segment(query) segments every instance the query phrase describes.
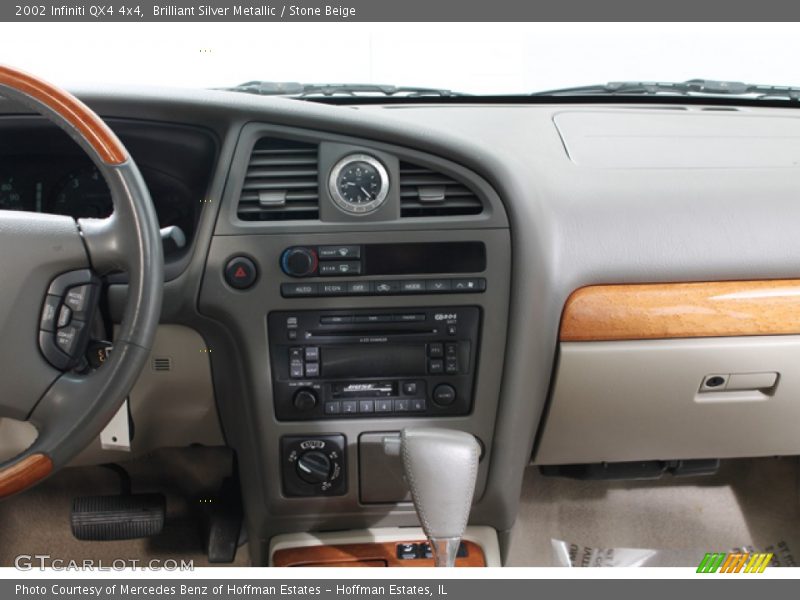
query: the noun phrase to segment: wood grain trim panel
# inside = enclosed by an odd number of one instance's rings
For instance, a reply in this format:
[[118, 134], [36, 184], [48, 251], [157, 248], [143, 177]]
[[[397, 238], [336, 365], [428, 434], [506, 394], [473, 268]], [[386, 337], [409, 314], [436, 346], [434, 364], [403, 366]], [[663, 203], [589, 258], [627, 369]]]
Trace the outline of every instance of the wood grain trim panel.
[[[274, 566], [279, 567], [369, 566], [408, 567], [434, 567], [433, 559], [400, 560], [396, 555], [396, 548], [399, 542], [381, 543], [333, 545], [309, 546], [283, 549], [275, 552], [272, 561]], [[456, 567], [486, 567], [485, 556], [481, 547], [472, 541], [463, 541], [467, 548], [467, 556], [456, 560]], [[407, 543], [424, 543], [417, 540]]]
[[110, 128], [90, 109], [71, 94], [32, 75], [4, 65], [0, 65], [0, 84], [19, 91], [43, 103], [68, 121], [88, 142], [106, 164], [117, 165], [125, 162], [128, 156], [124, 147]]
[[11, 465], [0, 471], [0, 499], [26, 489], [52, 472], [53, 468], [52, 460], [47, 456], [43, 454], [33, 454]]
[[589, 286], [575, 291], [566, 302], [562, 318], [560, 333], [560, 341], [598, 341], [800, 334], [800, 280], [759, 280], [749, 281]]

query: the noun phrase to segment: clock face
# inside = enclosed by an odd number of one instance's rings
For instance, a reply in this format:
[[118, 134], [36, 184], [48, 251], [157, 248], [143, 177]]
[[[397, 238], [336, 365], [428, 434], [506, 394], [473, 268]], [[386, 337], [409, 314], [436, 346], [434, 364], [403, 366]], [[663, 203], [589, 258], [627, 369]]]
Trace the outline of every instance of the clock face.
[[362, 154], [348, 156], [339, 161], [332, 170], [329, 183], [329, 190], [336, 205], [342, 210], [350, 214], [359, 215], [367, 214], [376, 210], [382, 205], [388, 195], [389, 181], [386, 169], [378, 160], [371, 156]]
[[354, 161], [345, 166], [339, 174], [336, 182], [340, 195], [348, 202], [355, 205], [368, 203], [377, 198], [382, 182], [381, 177], [376, 168], [367, 162], [359, 161]]

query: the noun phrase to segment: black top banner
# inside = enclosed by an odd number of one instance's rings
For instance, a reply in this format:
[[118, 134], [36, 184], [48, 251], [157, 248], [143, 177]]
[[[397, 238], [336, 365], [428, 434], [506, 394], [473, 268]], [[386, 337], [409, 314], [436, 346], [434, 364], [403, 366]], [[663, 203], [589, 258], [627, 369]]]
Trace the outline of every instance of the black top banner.
[[63, 2], [19, 0], [0, 4], [0, 21], [53, 22], [272, 22], [325, 22], [450, 22], [591, 21], [595, 22], [676, 21], [712, 22], [729, 21], [749, 22], [786, 21], [800, 20], [800, 3], [783, 0], [763, 0], [753, 3], [736, 0], [674, 0], [667, 2], [640, 0], [333, 0], [296, 0], [292, 2], [273, 2], [216, 0], [114, 1], [107, 2], [75, 0]]

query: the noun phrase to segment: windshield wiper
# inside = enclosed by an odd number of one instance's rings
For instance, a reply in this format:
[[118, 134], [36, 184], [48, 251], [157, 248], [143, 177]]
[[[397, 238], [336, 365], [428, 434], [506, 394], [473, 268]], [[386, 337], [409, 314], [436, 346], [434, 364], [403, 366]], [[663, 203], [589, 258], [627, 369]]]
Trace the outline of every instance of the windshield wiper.
[[721, 81], [701, 79], [693, 79], [683, 82], [660, 82], [628, 81], [564, 88], [532, 93], [531, 96], [558, 96], [627, 95], [729, 96], [748, 97], [761, 100], [784, 99], [791, 101], [800, 101], [800, 87], [752, 84], [730, 81]]
[[261, 81], [250, 81], [231, 87], [217, 89], [261, 95], [284, 96], [298, 98], [344, 96], [354, 97], [363, 96], [411, 97], [416, 98], [425, 96], [442, 97], [466, 96], [466, 94], [445, 89], [408, 86], [400, 86], [377, 84], [343, 83], [305, 83]]

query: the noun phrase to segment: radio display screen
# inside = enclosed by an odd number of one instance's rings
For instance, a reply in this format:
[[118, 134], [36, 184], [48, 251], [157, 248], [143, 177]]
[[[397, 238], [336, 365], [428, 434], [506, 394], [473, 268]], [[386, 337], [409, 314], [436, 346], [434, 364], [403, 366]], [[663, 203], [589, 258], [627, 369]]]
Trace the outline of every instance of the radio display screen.
[[435, 242], [431, 243], [383, 244], [369, 244], [365, 246], [365, 275], [392, 275], [454, 273], [474, 273], [483, 272], [486, 267], [486, 254], [485, 245], [481, 242]]
[[341, 346], [324, 346], [321, 351], [322, 375], [328, 377], [377, 376], [414, 375], [426, 373], [426, 361], [425, 344], [399, 344], [395, 345], [379, 344], [354, 344]]

